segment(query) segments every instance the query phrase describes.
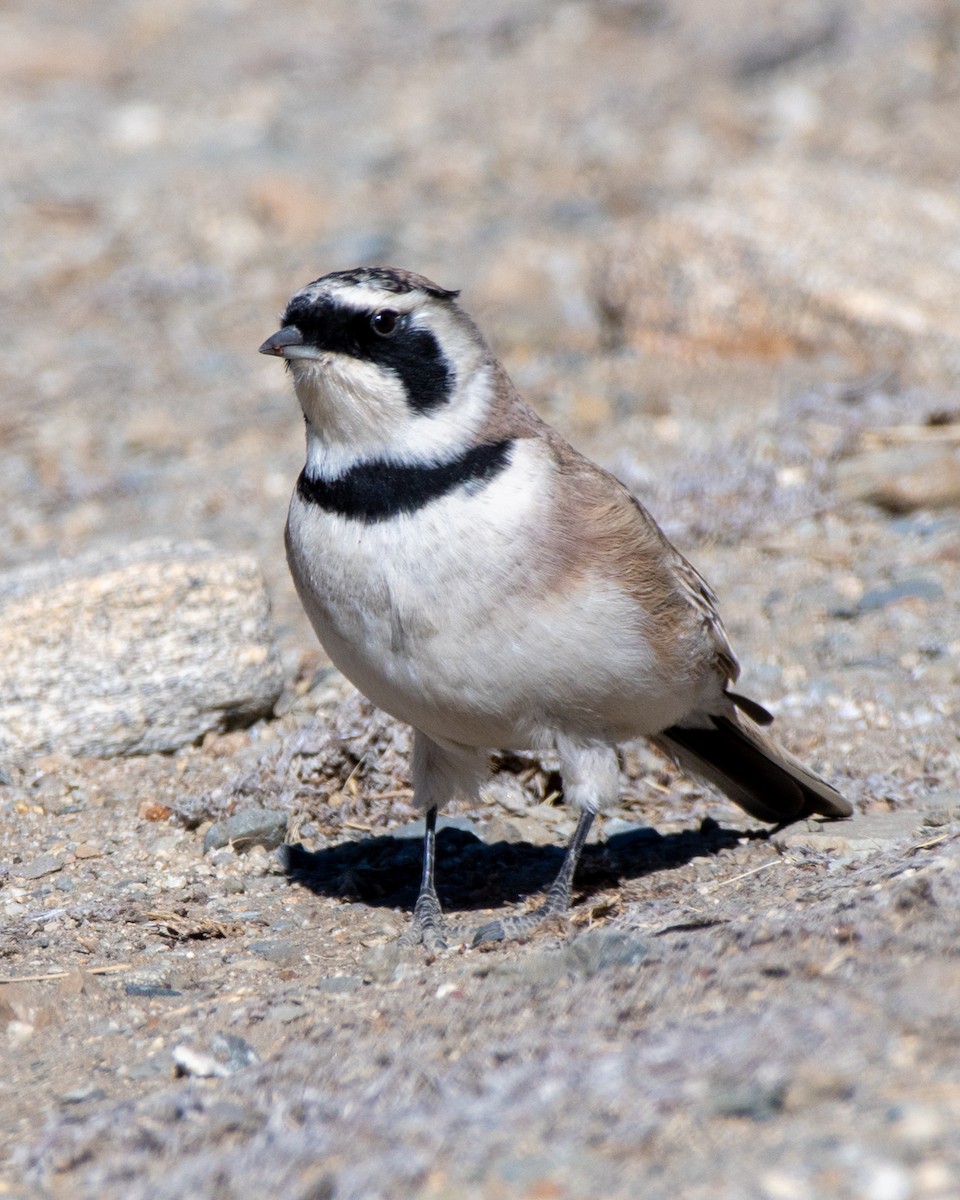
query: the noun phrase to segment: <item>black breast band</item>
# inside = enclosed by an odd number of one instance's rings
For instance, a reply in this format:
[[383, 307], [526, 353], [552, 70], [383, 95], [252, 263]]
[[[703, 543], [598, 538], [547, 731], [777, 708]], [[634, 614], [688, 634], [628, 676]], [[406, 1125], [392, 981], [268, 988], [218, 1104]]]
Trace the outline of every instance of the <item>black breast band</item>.
[[358, 464], [339, 477], [331, 480], [309, 476], [304, 469], [297, 482], [297, 491], [302, 500], [349, 519], [372, 523], [388, 520], [402, 514], [415, 513], [433, 501], [461, 487], [474, 491], [487, 484], [509, 464], [512, 439], [476, 445], [455, 459], [435, 465], [398, 465], [379, 460]]

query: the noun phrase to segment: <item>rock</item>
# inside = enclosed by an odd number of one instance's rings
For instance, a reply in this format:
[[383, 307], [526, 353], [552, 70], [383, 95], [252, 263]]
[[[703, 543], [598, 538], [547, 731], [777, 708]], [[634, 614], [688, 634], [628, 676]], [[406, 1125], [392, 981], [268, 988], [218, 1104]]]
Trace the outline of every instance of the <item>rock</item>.
[[[438, 817], [437, 826], [437, 835], [448, 829], [461, 834], [465, 834], [479, 841], [479, 823], [471, 817], [463, 814], [456, 814], [448, 815], [444, 814]], [[397, 839], [419, 841], [423, 839], [425, 827], [423, 818], [419, 818], [396, 827], [390, 831], [390, 836]]]
[[917, 835], [923, 820], [921, 813], [906, 811], [894, 811], [885, 813], [857, 814], [849, 819], [836, 822], [812, 823], [798, 823], [772, 835], [770, 839], [777, 848], [811, 850], [835, 856], [866, 857], [910, 840]]
[[151, 541], [114, 553], [91, 552], [73, 560], [44, 563], [0, 574], [0, 752], [57, 752], [98, 757], [165, 752], [199, 740], [206, 732], [250, 723], [270, 713], [282, 687], [281, 664], [272, 644], [269, 601], [259, 569], [251, 558], [220, 553], [206, 545]]
[[718, 1085], [710, 1097], [710, 1107], [717, 1116], [735, 1117], [758, 1121], [768, 1120], [783, 1111], [787, 1090], [786, 1084], [782, 1081], [767, 1082], [756, 1080]]
[[376, 983], [390, 983], [396, 981], [413, 968], [418, 961], [414, 948], [402, 945], [396, 941], [372, 946], [365, 953], [363, 959], [364, 978]]
[[330, 994], [349, 994], [360, 988], [363, 981], [361, 976], [355, 975], [335, 975], [321, 977], [314, 982], [313, 986], [315, 990]]
[[21, 878], [31, 880], [40, 878], [44, 876], [58, 872], [63, 868], [64, 863], [63, 858], [49, 854], [43, 854], [27, 863], [14, 868], [13, 874]]
[[181, 1043], [173, 1048], [172, 1055], [177, 1074], [203, 1078], [224, 1078], [258, 1061], [256, 1053], [250, 1044], [237, 1035], [217, 1033], [211, 1039], [209, 1052]]
[[853, 374], [901, 366], [912, 379], [952, 384], [960, 367], [960, 322], [956, 302], [956, 271], [942, 247], [952, 245], [960, 222], [960, 201], [953, 190], [913, 187], [900, 180], [850, 164], [768, 159], [721, 174], [708, 193], [675, 206], [656, 220], [628, 221], [613, 238], [599, 303], [625, 343], [645, 349], [773, 359], [814, 354], [840, 355]]
[[45, 775], [33, 785], [30, 791], [30, 799], [40, 807], [46, 814], [56, 816], [79, 811], [83, 808], [85, 797], [81, 789], [76, 790], [65, 786], [63, 780], [53, 775]]
[[837, 467], [838, 489], [848, 499], [864, 500], [892, 513], [903, 514], [922, 508], [936, 509], [960, 506], [960, 447], [945, 447], [934, 443], [882, 447], [841, 461]]
[[84, 1103], [97, 1102], [106, 1099], [107, 1094], [103, 1088], [98, 1087], [89, 1081], [60, 1094], [59, 1098], [61, 1105], [76, 1105]]
[[251, 943], [249, 948], [254, 953], [270, 962], [283, 966], [290, 966], [301, 964], [304, 959], [303, 948], [298, 943], [285, 939], [260, 939]]
[[526, 983], [545, 985], [553, 985], [565, 979], [589, 979], [610, 968], [635, 966], [650, 956], [650, 946], [648, 940], [637, 934], [617, 929], [595, 929], [586, 932], [570, 940], [559, 949], [535, 952], [515, 961], [506, 961], [496, 967], [494, 972], [517, 978]]
[[859, 602], [859, 609], [864, 612], [878, 610], [908, 599], [936, 600], [943, 599], [944, 591], [942, 585], [934, 579], [912, 578], [890, 587], [870, 589], [864, 593]]
[[483, 840], [490, 845], [501, 843], [516, 844], [524, 839], [521, 831], [514, 822], [502, 819], [498, 816], [494, 816], [483, 826]]
[[235, 850], [248, 850], [255, 846], [273, 849], [283, 844], [288, 824], [288, 814], [284, 811], [266, 809], [258, 806], [251, 806], [239, 810], [231, 816], [215, 823], [206, 832], [203, 845], [205, 854], [231, 845]]
[[638, 934], [616, 929], [596, 929], [587, 931], [574, 939], [568, 944], [567, 950], [575, 974], [582, 978], [589, 978], [607, 969], [623, 966], [635, 966], [650, 955], [649, 941]]
[[901, 602], [914, 600], [927, 601], [935, 601], [944, 598], [944, 589], [937, 580], [917, 577], [903, 580], [889, 587], [873, 588], [863, 592], [859, 599], [852, 605], [838, 607], [831, 610], [831, 615], [844, 619], [852, 619], [869, 612], [878, 611]]
[[302, 1019], [308, 1015], [308, 1011], [302, 1004], [294, 1002], [274, 1004], [267, 1011], [267, 1019], [275, 1021], [281, 1024], [288, 1024]]

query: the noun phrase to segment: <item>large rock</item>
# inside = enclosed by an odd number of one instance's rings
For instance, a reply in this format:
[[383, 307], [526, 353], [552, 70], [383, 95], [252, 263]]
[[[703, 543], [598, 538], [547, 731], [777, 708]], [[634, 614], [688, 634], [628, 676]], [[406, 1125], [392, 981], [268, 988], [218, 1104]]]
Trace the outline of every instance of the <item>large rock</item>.
[[[960, 506], [960, 445], [951, 445], [947, 442], [938, 443], [932, 439], [925, 443], [882, 446], [851, 457], [837, 464], [838, 489], [846, 498], [866, 500], [894, 513], [906, 513], [923, 508], [937, 509]], [[929, 429], [929, 433], [936, 435], [937, 429]]]
[[59, 751], [75, 755], [108, 756], [170, 751], [201, 738], [206, 732], [247, 724], [270, 713], [282, 687], [281, 665], [272, 644], [269, 600], [259, 568], [251, 558], [221, 553], [206, 545], [147, 542], [113, 553], [89, 553], [77, 558], [0, 573], [0, 753]]
[[955, 248], [960, 230], [960, 200], [954, 190], [914, 187], [899, 179], [837, 162], [821, 163], [769, 159], [724, 173], [706, 195], [687, 201], [652, 221], [627, 221], [614, 239], [599, 301], [622, 341], [646, 348], [767, 358], [830, 354], [852, 373], [899, 368], [913, 380], [954, 385], [960, 377], [960, 311]]

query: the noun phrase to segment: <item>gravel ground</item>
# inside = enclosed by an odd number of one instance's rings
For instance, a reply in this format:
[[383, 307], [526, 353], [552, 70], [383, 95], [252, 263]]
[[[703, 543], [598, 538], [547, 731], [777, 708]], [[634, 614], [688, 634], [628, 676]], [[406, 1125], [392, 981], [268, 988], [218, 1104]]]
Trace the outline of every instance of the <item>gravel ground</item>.
[[[940, 290], [957, 252], [917, 222], [908, 254], [887, 260], [870, 213], [851, 240], [849, 202], [831, 225], [830, 183], [863, 178], [890, 209], [951, 221], [960, 120], [960, 10], [954, 2], [676, 5], [668, 1], [259, 5], [240, 0], [13, 2], [0, 8], [0, 243], [5, 351], [0, 367], [0, 569], [164, 537], [255, 555], [267, 581], [285, 687], [273, 718], [162, 755], [101, 759], [11, 753], [0, 764], [0, 1197], [293, 1197], [297, 1200], [585, 1200], [599, 1196], [787, 1200], [950, 1200], [960, 1193], [960, 965], [956, 947], [960, 805], [957, 679], [960, 620], [960, 399], [955, 301]], [[626, 480], [717, 589], [748, 692], [772, 707], [782, 740], [851, 795], [853, 820], [767, 831], [640, 745], [624, 748], [622, 799], [586, 848], [571, 921], [524, 944], [425, 956], [393, 945], [415, 897], [420, 846], [407, 773], [408, 733], [358, 699], [317, 650], [286, 573], [280, 531], [300, 461], [302, 426], [281, 370], [255, 354], [291, 291], [327, 269], [391, 260], [458, 287], [524, 391], [571, 439]], [[504, 754], [480, 808], [450, 815], [438, 841], [440, 899], [467, 925], [529, 904], [555, 871], [573, 822], [557, 801], [551, 764]], [[743, 170], [818, 181], [818, 231], [771, 271], [767, 241], [724, 243], [740, 311], [783, 324], [732, 344], [730, 301], [700, 239], [719, 205], [744, 201]], [[680, 247], [683, 271], [655, 281], [690, 322], [633, 313], [620, 290]], [[853, 275], [844, 296], [821, 258], [840, 240]], [[790, 237], [790, 206], [755, 222]]]

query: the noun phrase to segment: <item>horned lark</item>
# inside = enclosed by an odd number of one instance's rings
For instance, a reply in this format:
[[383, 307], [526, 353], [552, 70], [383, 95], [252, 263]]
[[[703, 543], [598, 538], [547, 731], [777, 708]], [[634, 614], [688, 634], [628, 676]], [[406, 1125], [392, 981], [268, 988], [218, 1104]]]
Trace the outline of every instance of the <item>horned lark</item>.
[[527, 406], [454, 293], [406, 270], [370, 267], [328, 274], [297, 292], [261, 352], [286, 359], [306, 422], [306, 461], [292, 498], [286, 531], [287, 557], [301, 601], [332, 662], [373, 702], [415, 729], [412, 770], [416, 804], [425, 814], [424, 874], [407, 940], [441, 948], [448, 937], [434, 885], [436, 813], [454, 796], [473, 797], [482, 781], [492, 747], [557, 752], [565, 800], [580, 816], [558, 876], [536, 911], [491, 922], [474, 931], [473, 942], [523, 936], [547, 918], [567, 911], [576, 864], [595, 816], [618, 798], [618, 743], [641, 736], [651, 739], [689, 773], [713, 785], [760, 821], [779, 823], [816, 813], [839, 818], [853, 811], [844, 797], [760, 731], [773, 719], [761, 705], [731, 690], [740, 672], [708, 584], [667, 539], [647, 511], [615, 478], [579, 454]]

